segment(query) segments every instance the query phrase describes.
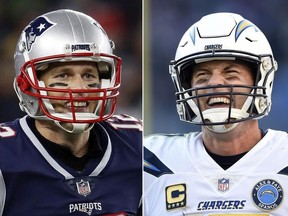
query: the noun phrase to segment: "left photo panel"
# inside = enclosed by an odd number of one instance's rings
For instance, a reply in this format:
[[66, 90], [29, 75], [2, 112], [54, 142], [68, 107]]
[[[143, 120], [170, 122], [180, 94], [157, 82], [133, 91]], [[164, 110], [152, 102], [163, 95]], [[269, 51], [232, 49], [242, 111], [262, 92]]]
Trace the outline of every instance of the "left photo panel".
[[142, 103], [142, 0], [129, 1], [101, 0], [68, 1], [62, 0], [40, 0], [36, 2], [29, 0], [14, 0], [0, 3], [0, 49], [1, 61], [0, 98], [2, 102], [0, 108], [0, 215], [60, 216], [65, 215], [100, 215], [107, 216], [142, 215], [142, 142], [143, 138]]

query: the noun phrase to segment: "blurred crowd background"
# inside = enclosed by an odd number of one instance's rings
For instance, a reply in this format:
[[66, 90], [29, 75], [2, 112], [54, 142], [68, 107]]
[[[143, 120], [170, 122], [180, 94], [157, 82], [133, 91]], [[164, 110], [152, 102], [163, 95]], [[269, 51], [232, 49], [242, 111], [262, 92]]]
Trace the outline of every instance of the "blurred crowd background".
[[15, 74], [14, 69], [13, 57], [16, 43], [21, 32], [33, 19], [42, 14], [53, 10], [67, 8], [83, 12], [95, 18], [103, 27], [111, 39], [115, 42], [116, 46], [115, 54], [121, 57], [123, 61], [122, 82], [120, 90], [120, 94], [116, 110], [117, 113], [126, 113], [142, 119], [142, 0], [46, 0], [1, 0], [0, 3], [0, 99], [0, 122], [11, 121], [26, 114], [19, 109], [18, 103], [18, 99], [13, 89], [12, 84]]
[[144, 114], [145, 134], [160, 132], [176, 133], [187, 132], [200, 129], [199, 127], [179, 120], [175, 104], [175, 91], [168, 70], [169, 63], [174, 57], [176, 49], [180, 39], [186, 30], [195, 22], [205, 15], [216, 12], [233, 12], [238, 13], [258, 26], [264, 32], [270, 43], [279, 66], [279, 68], [275, 75], [274, 85], [272, 99], [272, 108], [268, 117], [265, 117], [260, 120], [260, 125], [262, 129], [272, 128], [288, 131], [288, 38], [288, 1], [284, 0], [263, 0], [259, 1], [255, 0], [219, 0], [215, 1], [207, 0], [179, 0], [175, 1], [159, 0], [150, 0], [147, 4], [147, 16], [145, 50], [145, 69], [145, 109]]

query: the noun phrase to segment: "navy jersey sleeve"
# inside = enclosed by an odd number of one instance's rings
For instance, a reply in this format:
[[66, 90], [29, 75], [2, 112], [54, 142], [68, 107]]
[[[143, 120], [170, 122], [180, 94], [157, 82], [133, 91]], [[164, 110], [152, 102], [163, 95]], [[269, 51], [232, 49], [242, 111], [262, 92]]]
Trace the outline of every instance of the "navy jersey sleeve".
[[0, 215], [2, 215], [4, 210], [6, 196], [7, 196], [5, 183], [2, 170], [6, 168], [6, 165], [10, 166], [9, 160], [13, 160], [13, 157], [10, 157], [11, 152], [18, 154], [17, 147], [15, 146], [17, 146], [19, 142], [17, 137], [21, 137], [21, 134], [17, 132], [20, 128], [18, 119], [12, 122], [2, 123], [0, 125]]
[[111, 133], [108, 134], [111, 136], [117, 136], [122, 139], [127, 141], [128, 145], [130, 145], [130, 147], [138, 149], [139, 150], [137, 151], [142, 153], [142, 138], [143, 140], [142, 133], [143, 128], [142, 123], [142, 121], [131, 116], [122, 114], [123, 115], [116, 115], [106, 121], [106, 126]]

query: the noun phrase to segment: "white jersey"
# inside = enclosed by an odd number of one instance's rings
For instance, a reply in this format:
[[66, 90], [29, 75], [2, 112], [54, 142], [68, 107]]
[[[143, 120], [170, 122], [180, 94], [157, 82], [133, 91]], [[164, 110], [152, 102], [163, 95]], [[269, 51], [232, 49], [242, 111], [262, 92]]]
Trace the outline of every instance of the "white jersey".
[[272, 130], [268, 130], [266, 134], [258, 144], [227, 170], [222, 169], [209, 155], [206, 151], [202, 142], [201, 133], [191, 133], [183, 136], [173, 135], [154, 135], [146, 138], [144, 143], [145, 147], [144, 154], [145, 159], [144, 190], [144, 216], [162, 216], [166, 215], [181, 216], [185, 215], [194, 216], [288, 216], [288, 134], [284, 132]]

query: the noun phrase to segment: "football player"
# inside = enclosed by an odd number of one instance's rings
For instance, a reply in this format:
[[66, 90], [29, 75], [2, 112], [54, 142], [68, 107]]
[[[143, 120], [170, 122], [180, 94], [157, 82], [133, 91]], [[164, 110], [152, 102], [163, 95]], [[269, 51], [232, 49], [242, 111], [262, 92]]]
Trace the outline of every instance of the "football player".
[[230, 13], [215, 13], [203, 17], [186, 31], [181, 39], [176, 52], [175, 60], [171, 61], [169, 69], [176, 91], [176, 103], [179, 116], [181, 120], [202, 126], [202, 132], [193, 132], [182, 135], [169, 134], [165, 135], [152, 135], [145, 138], [145, 146], [144, 155], [145, 159], [144, 190], [145, 215], [175, 215], [214, 216], [218, 215], [265, 216], [271, 215], [276, 216], [288, 215], [288, 200], [285, 196], [288, 192], [288, 136], [285, 132], [268, 129], [266, 132], [259, 129], [258, 120], [269, 113], [271, 106], [271, 96], [275, 71], [277, 70], [277, 65], [268, 41], [265, 36], [258, 27], [238, 14]]
[[121, 66], [121, 59], [113, 54], [114, 45], [98, 22], [89, 16], [76, 11], [66, 9], [53, 11], [42, 15], [33, 20], [23, 31], [16, 46], [15, 57], [15, 65], [16, 75], [14, 83], [14, 87], [19, 99], [21, 109], [26, 112], [28, 116], [0, 125], [0, 215], [56, 216], [61, 215], [134, 215], [141, 214], [142, 177], [142, 124], [140, 120], [126, 115], [114, 115], [115, 105], [119, 93]]

